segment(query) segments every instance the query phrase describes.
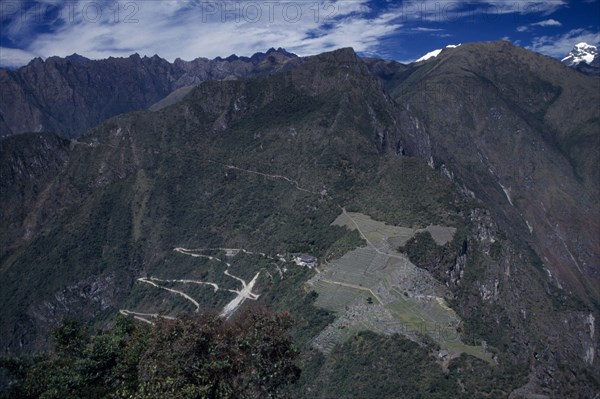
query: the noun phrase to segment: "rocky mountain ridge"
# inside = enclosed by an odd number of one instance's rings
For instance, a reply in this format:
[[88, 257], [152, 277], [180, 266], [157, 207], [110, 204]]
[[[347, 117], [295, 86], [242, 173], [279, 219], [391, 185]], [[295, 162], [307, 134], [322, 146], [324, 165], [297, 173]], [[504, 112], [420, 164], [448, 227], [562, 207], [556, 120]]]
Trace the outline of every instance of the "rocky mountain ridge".
[[295, 60], [299, 57], [280, 49], [271, 49], [264, 53], [257, 53], [250, 57], [238, 57], [233, 55], [225, 59], [219, 57], [213, 60], [200, 58], [190, 61], [178, 59], [171, 63], [157, 56], [142, 58], [137, 53], [127, 58], [110, 58], [102, 60], [93, 60], [74, 54], [65, 58], [51, 57], [44, 61], [40, 58], [35, 59], [25, 66], [16, 70], [0, 69], [0, 82], [2, 89], [0, 100], [0, 137], [29, 132], [51, 131], [68, 138], [77, 137], [90, 128], [111, 117], [119, 114], [147, 108], [165, 97], [175, 90], [209, 80], [239, 79], [248, 76], [259, 76], [283, 69], [287, 63]]
[[[555, 60], [514, 46], [506, 42], [461, 45], [454, 49], [448, 49], [390, 89], [395, 99], [413, 112], [429, 134], [427, 146], [417, 145], [412, 152], [425, 159], [431, 158], [433, 164], [446, 168], [487, 204], [498, 204], [497, 221], [508, 221], [503, 227], [526, 240], [533, 238], [543, 248], [538, 251], [544, 264], [552, 264], [551, 273], [564, 273], [563, 279], [572, 279], [574, 270], [582, 271], [578, 290], [589, 291], [596, 300], [600, 298], [596, 282], [589, 284], [588, 278], [598, 279], [597, 260], [600, 254], [596, 238], [599, 230], [597, 208], [599, 174], [595, 166], [600, 161], [597, 149], [600, 144], [598, 130], [599, 111], [589, 104], [600, 104], [600, 82], [567, 69]], [[558, 192], [549, 191], [547, 187], [557, 187]]]

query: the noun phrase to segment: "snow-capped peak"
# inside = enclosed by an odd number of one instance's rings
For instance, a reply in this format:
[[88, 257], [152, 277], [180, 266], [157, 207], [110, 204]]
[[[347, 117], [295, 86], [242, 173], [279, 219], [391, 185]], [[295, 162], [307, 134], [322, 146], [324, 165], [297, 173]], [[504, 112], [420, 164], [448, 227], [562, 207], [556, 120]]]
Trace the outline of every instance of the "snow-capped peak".
[[564, 63], [569, 66], [573, 66], [583, 62], [591, 64], [595, 57], [598, 53], [597, 47], [586, 43], [582, 42], [575, 45], [573, 49], [566, 57], [561, 60]]
[[[436, 49], [426, 54], [415, 61], [416, 62], [424, 61], [429, 59], [432, 58], [436, 57], [441, 53], [443, 49]], [[444, 48], [455, 48], [461, 45], [462, 44], [457, 44], [459, 45], [448, 45]]]

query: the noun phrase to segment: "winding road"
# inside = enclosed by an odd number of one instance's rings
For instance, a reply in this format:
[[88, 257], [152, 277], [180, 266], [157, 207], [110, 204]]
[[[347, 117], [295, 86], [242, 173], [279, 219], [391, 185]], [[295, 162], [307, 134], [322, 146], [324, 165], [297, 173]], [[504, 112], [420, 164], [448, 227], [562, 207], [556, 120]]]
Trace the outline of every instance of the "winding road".
[[[260, 295], [253, 293], [252, 290], [261, 272], [257, 272], [253, 279], [248, 283], [243, 279], [230, 273], [229, 272], [230, 263], [214, 256], [196, 253], [205, 250], [215, 250], [213, 249], [189, 249], [178, 247], [173, 250], [184, 255], [204, 258], [225, 264], [227, 267], [224, 271], [225, 275], [240, 282], [242, 286], [242, 290], [226, 289], [225, 290], [236, 294], [236, 297], [227, 304], [220, 313], [221, 317], [230, 318], [246, 299], [257, 300]], [[221, 288], [216, 283], [187, 279], [162, 279], [154, 277], [143, 277], [136, 280], [140, 282], [154, 287], [165, 290], [180, 296], [192, 303], [195, 308], [195, 312], [199, 312], [201, 304], [185, 292], [164, 286], [158, 283], [175, 283], [188, 284], [207, 285], [212, 287], [215, 293]], [[145, 317], [157, 318], [158, 317], [173, 318], [166, 316], [160, 316], [154, 313], [144, 313], [136, 312], [121, 308], [120, 313], [125, 316], [133, 316], [134, 318], [153, 325], [153, 322]], [[229, 249], [250, 254], [255, 253], [242, 249]], [[267, 257], [263, 252], [257, 254]]]
[[152, 325], [155, 323], [150, 320], [146, 319], [145, 317], [155, 318], [159, 318], [160, 317], [166, 319], [173, 320], [176, 318], [169, 316], [162, 315], [155, 313], [146, 313], [134, 312], [126, 309], [122, 309], [118, 312], [124, 316], [133, 316], [133, 318]]
[[266, 178], [283, 180], [294, 185], [296, 189], [308, 193], [317, 195], [321, 195], [321, 193], [313, 191], [308, 189], [302, 188], [298, 182], [294, 180], [282, 175], [278, 175], [268, 174], [256, 171], [240, 168], [234, 165], [226, 164], [220, 162], [209, 160], [208, 162], [219, 164], [223, 166], [228, 169], [241, 171], [244, 172], [261, 176]]

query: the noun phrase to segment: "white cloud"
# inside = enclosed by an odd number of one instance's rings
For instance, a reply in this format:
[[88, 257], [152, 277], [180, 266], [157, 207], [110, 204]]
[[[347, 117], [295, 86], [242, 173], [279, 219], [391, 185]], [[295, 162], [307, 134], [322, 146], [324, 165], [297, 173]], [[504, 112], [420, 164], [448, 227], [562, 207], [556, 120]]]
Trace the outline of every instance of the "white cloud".
[[409, 29], [417, 32], [438, 32], [443, 31], [443, 29], [435, 28], [420, 27], [416, 27], [416, 28]]
[[548, 20], [539, 21], [541, 22], [532, 23], [531, 26], [539, 26], [543, 27], [552, 26], [562, 26], [562, 25], [559, 21], [552, 19], [546, 19]]
[[526, 32], [532, 30], [531, 26], [532, 27], [547, 27], [558, 26], [562, 26], [562, 25], [559, 21], [552, 19], [549, 19], [537, 22], [524, 26], [520, 26], [515, 29], [519, 32]]
[[528, 32], [532, 30], [532, 27], [541, 26], [541, 27], [554, 26], [562, 26], [562, 24], [558, 21], [554, 19], [545, 19], [547, 20], [532, 23], [528, 25], [525, 25], [517, 27], [517, 32]]
[[[549, 15], [559, 9], [567, 6], [569, 1], [563, 0], [531, 1], [500, 1], [478, 0], [447, 1], [427, 0], [422, 0], [420, 1], [405, 1], [400, 7], [402, 14], [404, 20], [408, 21], [412, 20], [443, 23], [445, 22], [468, 21], [475, 21], [494, 22], [501, 18], [510, 14], [517, 15], [518, 18], [525, 18], [529, 19], [533, 15]], [[516, 17], [511, 16], [512, 20]]]
[[2, 47], [0, 47], [0, 65], [10, 68], [15, 68], [26, 64], [33, 59], [38, 56], [34, 53], [29, 52], [24, 50]]
[[371, 54], [376, 52], [381, 40], [402, 26], [397, 21], [399, 15], [394, 10], [381, 12], [373, 17], [366, 0], [346, 1], [268, 1], [236, 1], [214, 2], [187, 0], [112, 2], [83, 0], [63, 4], [53, 23], [61, 26], [48, 33], [32, 35], [37, 19], [16, 19], [10, 28], [10, 37], [16, 42], [27, 41], [23, 54], [30, 53], [45, 56], [66, 56], [75, 52], [92, 59], [129, 55], [134, 52], [149, 56], [157, 54], [166, 59], [226, 56], [230, 54], [247, 55], [273, 47], [283, 47], [300, 55], [314, 54], [336, 48], [352, 46], [357, 51]]
[[[205, 0], [139, 0], [125, 1], [103, 0], [34, 0], [38, 3], [9, 0], [1, 3], [15, 5], [14, 13], [27, 13], [27, 18], [13, 18], [8, 22], [2, 14], [2, 34], [23, 50], [19, 57], [13, 55], [9, 61], [13, 63], [29, 54], [45, 57], [70, 55], [75, 52], [92, 59], [114, 56], [127, 56], [134, 52], [150, 56], [156, 54], [166, 59], [226, 56], [230, 54], [247, 55], [273, 47], [283, 47], [300, 55], [311, 55], [336, 48], [349, 46], [366, 54], [377, 54], [386, 38], [403, 29], [405, 33], [418, 33], [429, 32], [432, 36], [445, 37], [451, 36], [439, 26], [427, 26], [429, 22], [473, 21], [478, 18], [493, 22], [508, 13], [511, 19], [523, 18], [529, 24], [532, 18], [547, 15], [568, 4], [565, 0], [532, 1], [528, 2], [513, 1], [505, 2], [480, 0], [447, 1], [425, 0], [406, 1], [399, 5], [389, 1], [386, 9], [371, 9], [368, 0], [268, 0], [221, 1]], [[49, 17], [42, 12], [25, 8], [25, 3], [58, 9]], [[546, 19], [543, 26], [554, 26]], [[52, 28], [39, 30], [40, 26]], [[40, 24], [40, 16], [46, 19]], [[1, 58], [0, 64], [6, 64]]]
[[488, 5], [488, 6], [498, 10], [498, 13], [507, 14], [514, 13], [524, 15], [532, 14], [549, 15], [560, 9], [568, 6], [568, 0], [548, 0], [546, 1], [508, 1], [504, 2], [494, 1], [485, 1]]
[[531, 44], [525, 48], [556, 58], [562, 58], [568, 54], [573, 49], [574, 45], [581, 42], [585, 42], [589, 44], [596, 45], [600, 42], [600, 33], [581, 29], [574, 29], [564, 34], [558, 35], [537, 37], [533, 39]]

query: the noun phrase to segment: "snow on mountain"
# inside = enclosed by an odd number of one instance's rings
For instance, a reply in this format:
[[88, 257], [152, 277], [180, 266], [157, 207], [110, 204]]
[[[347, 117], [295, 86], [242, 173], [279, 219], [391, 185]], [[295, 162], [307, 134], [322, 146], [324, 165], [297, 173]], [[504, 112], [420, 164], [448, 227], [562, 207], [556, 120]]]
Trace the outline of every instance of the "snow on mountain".
[[[441, 53], [443, 49], [436, 49], [426, 54], [415, 61], [416, 62], [424, 61], [429, 59], [432, 58], [436, 57]], [[455, 48], [461, 45], [462, 44], [457, 44], [459, 45], [448, 45], [444, 48]]]
[[564, 58], [561, 61], [569, 66], [579, 65], [582, 61], [590, 65], [598, 53], [597, 47], [584, 42], [576, 44], [572, 51]]

